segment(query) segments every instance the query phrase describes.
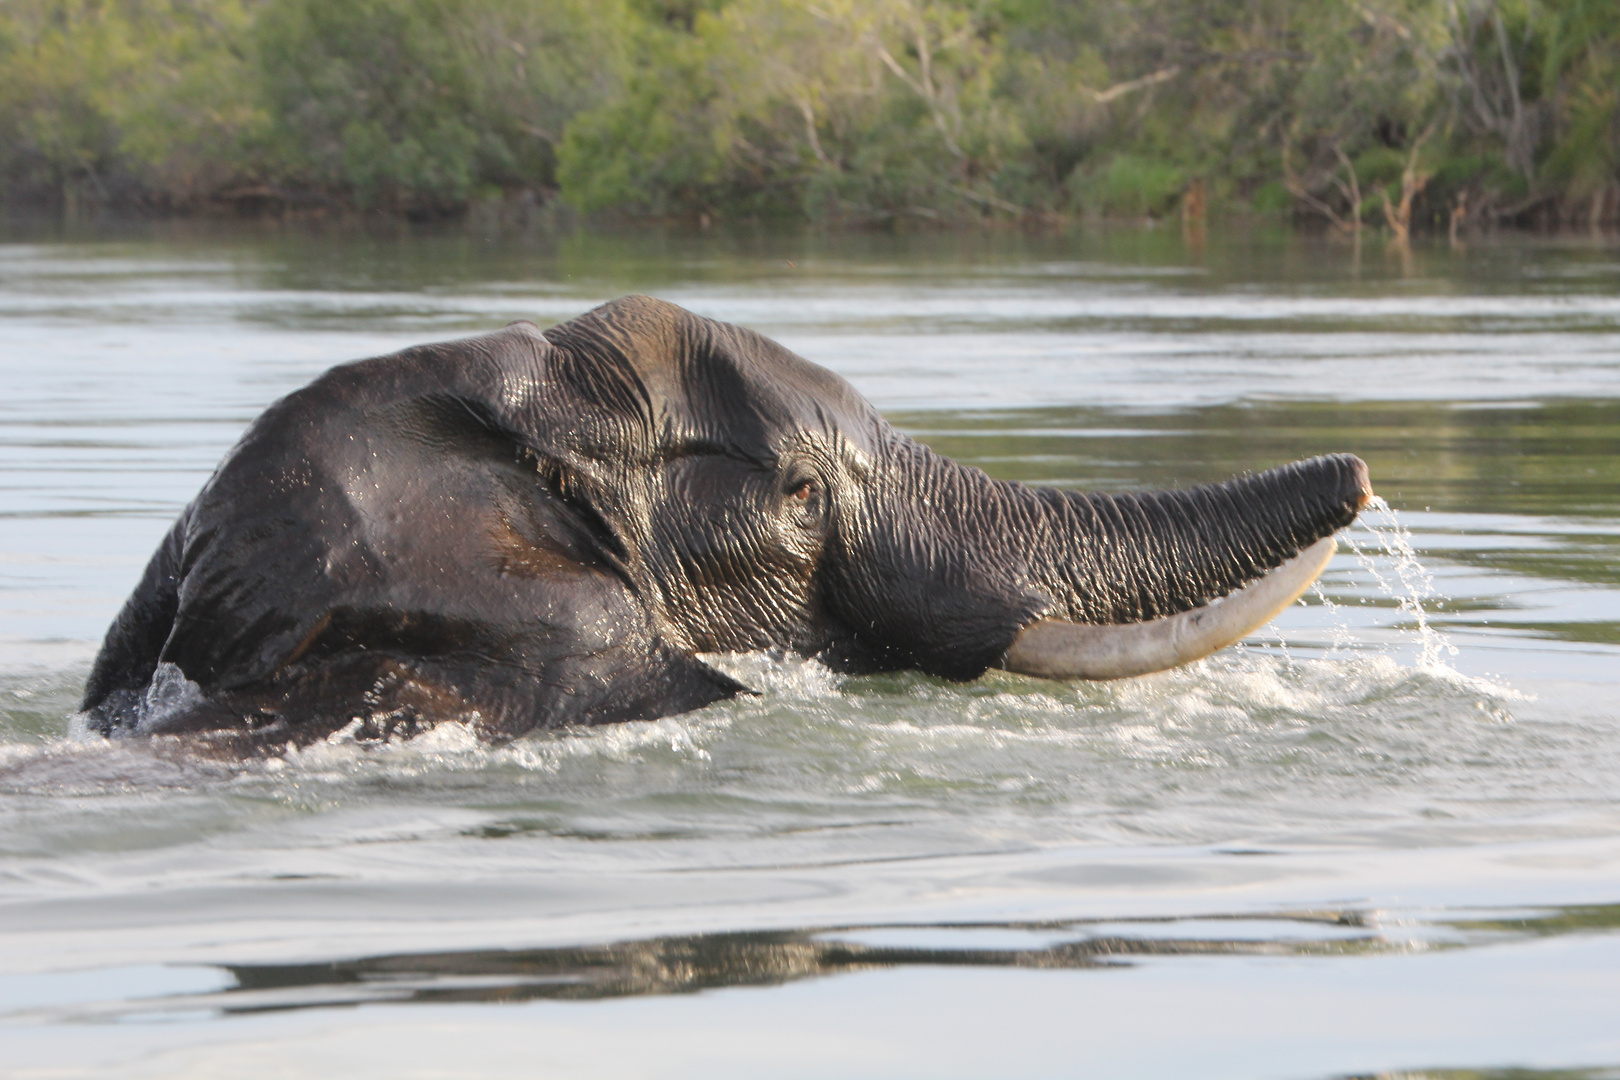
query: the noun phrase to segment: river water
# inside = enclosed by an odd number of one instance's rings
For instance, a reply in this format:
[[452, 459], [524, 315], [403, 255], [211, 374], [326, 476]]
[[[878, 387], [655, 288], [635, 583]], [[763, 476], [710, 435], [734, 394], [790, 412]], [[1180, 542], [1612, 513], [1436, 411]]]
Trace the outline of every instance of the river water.
[[[171, 225], [5, 233], [0, 259], [0, 1070], [11, 1076], [367, 1076], [1340, 1077], [1390, 1073], [1614, 1076], [1620, 1063], [1620, 252], [1601, 241], [1512, 238], [1398, 254], [1285, 235], [1219, 236], [1197, 249], [1162, 231], [890, 237], [369, 231]], [[167, 526], [258, 410], [335, 362], [529, 319], [546, 325], [637, 290], [760, 330], [847, 377], [905, 431], [1000, 477], [1104, 491], [1203, 482], [1325, 451], [1359, 453], [1394, 512], [1364, 514], [1315, 592], [1245, 644], [1188, 668], [1115, 684], [1060, 684], [995, 673], [964, 687], [912, 675], [852, 678], [776, 657], [716, 658], [764, 695], [650, 723], [541, 735], [492, 749], [451, 728], [381, 748], [336, 741], [284, 757], [236, 764], [76, 735], [71, 714], [100, 636]]]

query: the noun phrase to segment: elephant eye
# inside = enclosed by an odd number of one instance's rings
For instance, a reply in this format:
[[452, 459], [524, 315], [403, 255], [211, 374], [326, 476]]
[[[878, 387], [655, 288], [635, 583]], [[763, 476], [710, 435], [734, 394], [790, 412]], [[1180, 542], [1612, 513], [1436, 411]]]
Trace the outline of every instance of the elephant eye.
[[801, 502], [807, 502], [813, 493], [815, 488], [814, 481], [809, 480], [805, 480], [792, 489], [790, 493], [791, 497]]

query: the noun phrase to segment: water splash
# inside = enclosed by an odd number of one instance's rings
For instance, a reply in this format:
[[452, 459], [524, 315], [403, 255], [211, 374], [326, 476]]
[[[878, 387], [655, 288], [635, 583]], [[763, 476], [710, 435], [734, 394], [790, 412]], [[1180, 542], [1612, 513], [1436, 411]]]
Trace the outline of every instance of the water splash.
[[120, 688], [109, 693], [97, 711], [103, 715], [93, 720], [89, 713], [75, 712], [68, 717], [70, 738], [82, 741], [96, 741], [106, 734], [106, 724], [117, 734], [154, 734], [170, 719], [206, 702], [198, 684], [189, 680], [179, 666], [167, 661], [157, 663], [147, 687], [143, 690]]
[[1323, 586], [1322, 581], [1319, 577], [1311, 586], [1311, 591], [1320, 606], [1326, 611], [1329, 622], [1328, 633], [1328, 647], [1323, 654], [1323, 660], [1337, 660], [1346, 655], [1356, 640], [1341, 606], [1334, 601]]
[[[1431, 572], [1421, 564], [1412, 543], [1410, 530], [1400, 521], [1396, 512], [1383, 498], [1374, 495], [1355, 522], [1370, 532], [1379, 550], [1373, 552], [1350, 531], [1342, 537], [1355, 555], [1358, 563], [1376, 582], [1381, 591], [1395, 600], [1398, 609], [1413, 625], [1418, 647], [1418, 668], [1449, 667], [1444, 661], [1460, 652], [1430, 621], [1423, 603], [1437, 596]], [[1392, 562], [1396, 583], [1392, 583], [1381, 569], [1380, 554]]]

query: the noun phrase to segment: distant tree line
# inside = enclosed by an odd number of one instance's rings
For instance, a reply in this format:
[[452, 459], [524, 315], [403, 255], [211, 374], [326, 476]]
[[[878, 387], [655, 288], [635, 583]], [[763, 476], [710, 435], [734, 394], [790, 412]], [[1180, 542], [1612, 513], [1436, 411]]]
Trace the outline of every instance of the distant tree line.
[[7, 0], [0, 8], [0, 195], [13, 204], [106, 205], [177, 211], [331, 206], [427, 216], [458, 213], [479, 202], [559, 199], [585, 212], [696, 219], [784, 218], [865, 223], [1084, 216], [1132, 218], [1214, 210], [1294, 216], [1343, 231], [1453, 229], [1500, 221], [1599, 225], [1620, 221], [1620, 0]]

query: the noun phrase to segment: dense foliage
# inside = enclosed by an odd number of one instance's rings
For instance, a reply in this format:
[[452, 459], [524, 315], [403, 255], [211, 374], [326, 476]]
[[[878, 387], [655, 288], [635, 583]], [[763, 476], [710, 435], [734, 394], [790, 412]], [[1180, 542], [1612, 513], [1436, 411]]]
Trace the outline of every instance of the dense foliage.
[[1374, 223], [1397, 233], [1502, 220], [1597, 223], [1620, 216], [1620, 4], [1612, 0], [344, 0], [9, 0], [0, 10], [0, 188], [13, 200], [179, 207], [336, 205], [425, 215], [455, 212], [484, 199], [561, 199], [585, 211], [723, 218], [774, 216], [868, 222], [1045, 215], [1156, 216], [1204, 207], [1295, 215], [1350, 232]]

